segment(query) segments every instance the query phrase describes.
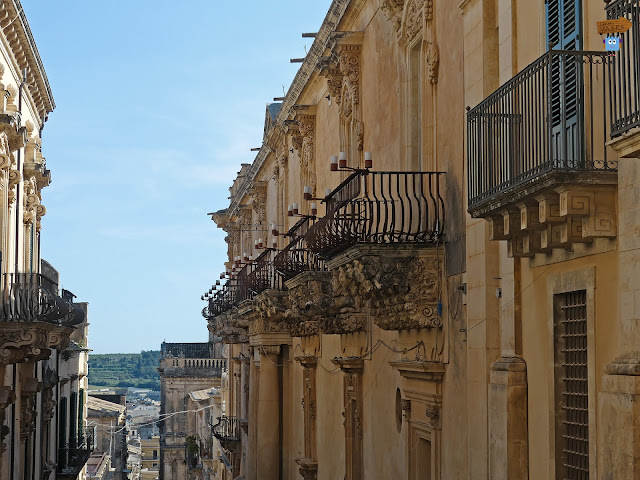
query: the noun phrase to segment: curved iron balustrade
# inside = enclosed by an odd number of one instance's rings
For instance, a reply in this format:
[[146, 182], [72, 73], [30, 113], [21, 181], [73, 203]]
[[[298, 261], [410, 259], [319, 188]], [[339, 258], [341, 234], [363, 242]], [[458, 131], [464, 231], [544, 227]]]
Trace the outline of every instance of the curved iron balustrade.
[[268, 289], [282, 290], [286, 289], [283, 277], [276, 270], [273, 263], [273, 249], [266, 249], [259, 257], [252, 262], [244, 265], [234, 278], [228, 280], [221, 290], [215, 293], [213, 297], [209, 298], [209, 304], [205, 313], [204, 308], [202, 313], [205, 318], [215, 317], [225, 312], [247, 300], [251, 300], [260, 293]]
[[213, 435], [219, 440], [228, 442], [231, 441], [240, 441], [240, 419], [233, 417], [221, 416], [217, 418], [218, 422], [214, 425], [210, 425]]
[[57, 295], [57, 286], [43, 275], [34, 273], [9, 273], [2, 275], [2, 288], [0, 292], [0, 321], [9, 322], [34, 322], [38, 321], [59, 324], [67, 326], [72, 326], [84, 321], [84, 312], [79, 306]]
[[296, 223], [286, 234], [291, 240], [289, 244], [275, 256], [273, 263], [277, 272], [283, 276], [285, 281], [290, 279], [305, 271], [326, 271], [325, 261], [310, 250], [306, 242], [306, 236], [312, 223], [313, 219], [305, 217]]
[[310, 251], [322, 258], [327, 259], [355, 244], [408, 244], [435, 243], [441, 240], [444, 230], [445, 209], [441, 191], [440, 180], [444, 173], [438, 172], [387, 172], [363, 170], [353, 174], [326, 198], [327, 214], [310, 228], [305, 237], [305, 241]]
[[[551, 50], [529, 65], [467, 113], [468, 206], [470, 210], [488, 203], [503, 193], [554, 172], [616, 172], [617, 162], [608, 158], [606, 144], [610, 127], [608, 118], [617, 111], [615, 85], [610, 84], [617, 60], [603, 52]], [[620, 128], [632, 120], [621, 120]]]

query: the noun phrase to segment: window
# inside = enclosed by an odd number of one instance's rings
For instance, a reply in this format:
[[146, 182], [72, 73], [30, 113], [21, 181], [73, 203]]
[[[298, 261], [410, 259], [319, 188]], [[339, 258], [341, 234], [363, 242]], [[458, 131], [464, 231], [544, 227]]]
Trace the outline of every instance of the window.
[[158, 458], [158, 451], [154, 449], [153, 452], [152, 460], [153, 458], [154, 460]]
[[585, 289], [556, 295], [556, 307], [554, 315], [555, 410], [556, 426], [556, 477], [569, 480], [588, 478], [589, 472], [589, 428], [587, 334], [587, 294]]

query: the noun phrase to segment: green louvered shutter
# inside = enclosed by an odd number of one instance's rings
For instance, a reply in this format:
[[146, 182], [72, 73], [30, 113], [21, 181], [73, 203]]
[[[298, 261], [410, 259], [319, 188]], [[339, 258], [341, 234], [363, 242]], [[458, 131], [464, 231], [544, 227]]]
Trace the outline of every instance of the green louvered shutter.
[[[580, 58], [568, 55], [552, 56], [552, 63], [550, 67], [551, 77], [551, 113], [552, 135], [552, 159], [558, 163], [554, 166], [570, 168], [580, 166], [580, 162], [584, 161], [582, 123], [578, 120], [582, 116], [583, 108], [582, 70]], [[546, 0], [547, 45], [554, 43], [553, 50], [577, 51], [582, 49], [581, 25], [582, 21], [581, 8], [581, 0]]]

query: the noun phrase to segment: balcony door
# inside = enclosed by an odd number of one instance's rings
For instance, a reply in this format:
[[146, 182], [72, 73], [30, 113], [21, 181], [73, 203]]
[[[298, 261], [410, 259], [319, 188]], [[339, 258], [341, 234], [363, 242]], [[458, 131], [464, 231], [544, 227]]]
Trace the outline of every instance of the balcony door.
[[[553, 162], [554, 168], [580, 168], [584, 160], [584, 146], [582, 127], [583, 122], [579, 121], [584, 109], [581, 58], [569, 53], [549, 56], [551, 64], [547, 67], [551, 91], [551, 140], [549, 161]], [[554, 50], [567, 51], [578, 51], [582, 49], [582, 40], [581, 29], [582, 17], [581, 0], [546, 0], [547, 45]]]

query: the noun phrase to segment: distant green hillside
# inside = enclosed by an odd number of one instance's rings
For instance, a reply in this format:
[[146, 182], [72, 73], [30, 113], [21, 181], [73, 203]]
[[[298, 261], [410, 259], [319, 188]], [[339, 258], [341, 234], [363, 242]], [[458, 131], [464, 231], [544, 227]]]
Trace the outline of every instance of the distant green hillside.
[[143, 351], [139, 354], [89, 354], [89, 384], [93, 386], [150, 388], [154, 390], [160, 390], [160, 378], [157, 370], [161, 351]]

